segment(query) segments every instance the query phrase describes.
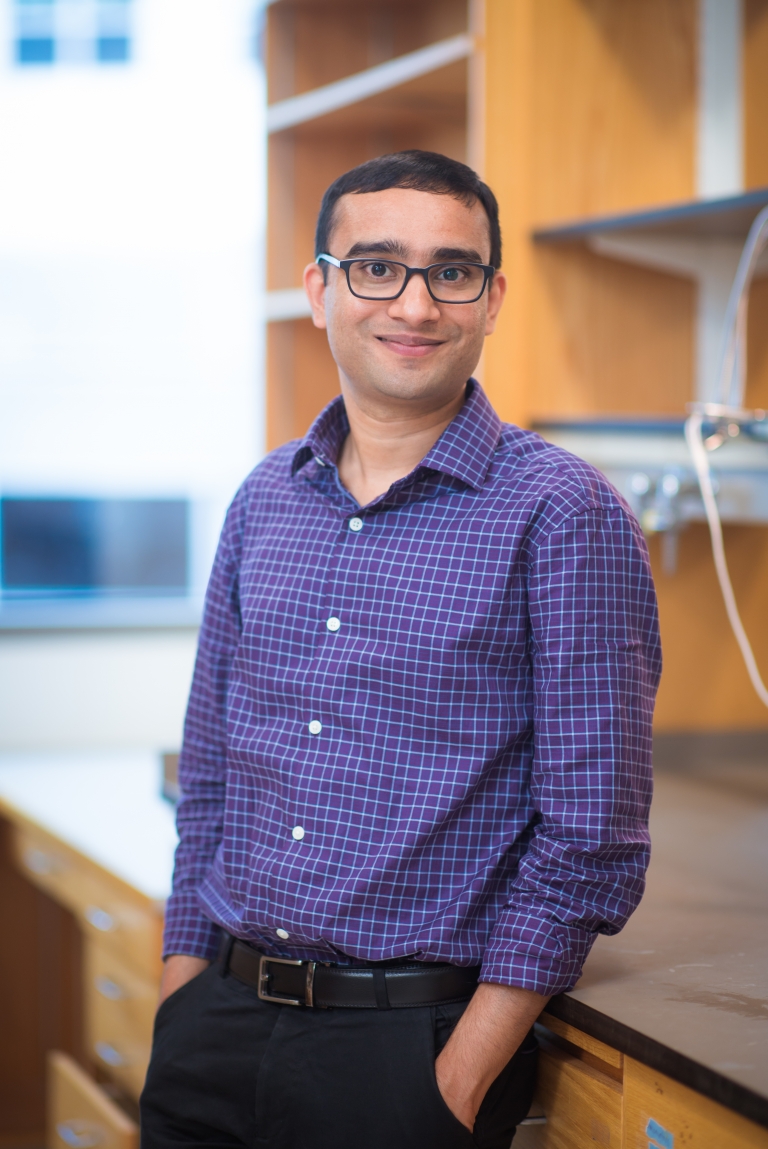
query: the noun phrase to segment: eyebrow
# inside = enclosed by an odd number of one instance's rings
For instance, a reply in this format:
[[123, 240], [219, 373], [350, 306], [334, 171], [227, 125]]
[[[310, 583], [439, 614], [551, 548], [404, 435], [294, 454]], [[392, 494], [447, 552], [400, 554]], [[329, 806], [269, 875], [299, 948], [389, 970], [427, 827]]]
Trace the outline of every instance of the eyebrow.
[[[388, 255], [403, 261], [407, 260], [407, 251], [404, 245], [395, 239], [385, 239], [371, 242], [358, 241], [349, 248], [345, 258], [363, 257], [367, 255]], [[485, 263], [480, 254], [474, 248], [450, 247], [444, 247], [433, 250], [430, 262], [448, 262], [455, 261], [479, 263]]]

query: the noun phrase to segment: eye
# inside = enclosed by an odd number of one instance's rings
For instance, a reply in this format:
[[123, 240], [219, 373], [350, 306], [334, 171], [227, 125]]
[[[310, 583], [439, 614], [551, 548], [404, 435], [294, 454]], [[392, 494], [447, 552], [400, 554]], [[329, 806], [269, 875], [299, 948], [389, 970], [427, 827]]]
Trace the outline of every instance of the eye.
[[392, 275], [394, 270], [388, 263], [381, 261], [370, 261], [359, 265], [364, 274], [373, 278], [381, 279]]
[[467, 278], [468, 269], [460, 266], [451, 265], [440, 267], [437, 277], [440, 281], [449, 284], [456, 284], [461, 282]]

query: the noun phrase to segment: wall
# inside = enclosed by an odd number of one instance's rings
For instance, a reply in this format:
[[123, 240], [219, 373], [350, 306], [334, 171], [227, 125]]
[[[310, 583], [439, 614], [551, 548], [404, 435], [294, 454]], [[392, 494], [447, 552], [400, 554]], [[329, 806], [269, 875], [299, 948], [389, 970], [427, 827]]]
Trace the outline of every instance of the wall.
[[195, 630], [9, 634], [0, 635], [0, 751], [141, 748], [178, 749], [192, 671], [197, 635]]
[[[193, 498], [206, 504], [203, 553], [193, 556], [196, 583], [206, 580], [224, 508], [263, 450], [264, 420], [260, 278], [264, 201], [263, 80], [253, 49], [258, 0], [155, 0], [131, 5], [136, 19], [131, 62], [127, 65], [15, 67], [12, 61], [12, 3], [0, 2], [0, 317], [0, 493]], [[178, 747], [195, 649], [195, 630], [0, 633], [0, 750], [94, 747]]]

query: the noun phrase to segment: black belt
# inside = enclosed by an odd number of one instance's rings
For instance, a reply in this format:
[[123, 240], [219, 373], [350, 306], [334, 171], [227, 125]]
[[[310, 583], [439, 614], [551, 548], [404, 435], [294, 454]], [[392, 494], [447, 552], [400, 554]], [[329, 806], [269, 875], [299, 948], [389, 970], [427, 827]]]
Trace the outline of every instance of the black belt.
[[467, 968], [444, 964], [406, 962], [395, 966], [346, 967], [316, 962], [269, 957], [241, 940], [228, 940], [229, 955], [225, 959], [225, 968], [241, 981], [255, 988], [261, 1000], [290, 1005], [323, 1008], [335, 1007], [381, 1009], [413, 1007], [445, 1004], [469, 999], [477, 986], [479, 967]]

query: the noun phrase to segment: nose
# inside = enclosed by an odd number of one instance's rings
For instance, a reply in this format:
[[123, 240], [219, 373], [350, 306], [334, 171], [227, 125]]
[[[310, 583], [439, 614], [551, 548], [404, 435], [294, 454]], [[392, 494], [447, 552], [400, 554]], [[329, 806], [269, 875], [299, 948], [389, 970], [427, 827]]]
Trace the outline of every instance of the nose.
[[388, 309], [389, 317], [401, 319], [413, 326], [417, 326], [426, 322], [433, 322], [440, 318], [440, 311], [438, 306], [429, 294], [424, 276], [420, 274], [413, 274], [409, 280], [403, 292], [397, 299], [392, 301]]

